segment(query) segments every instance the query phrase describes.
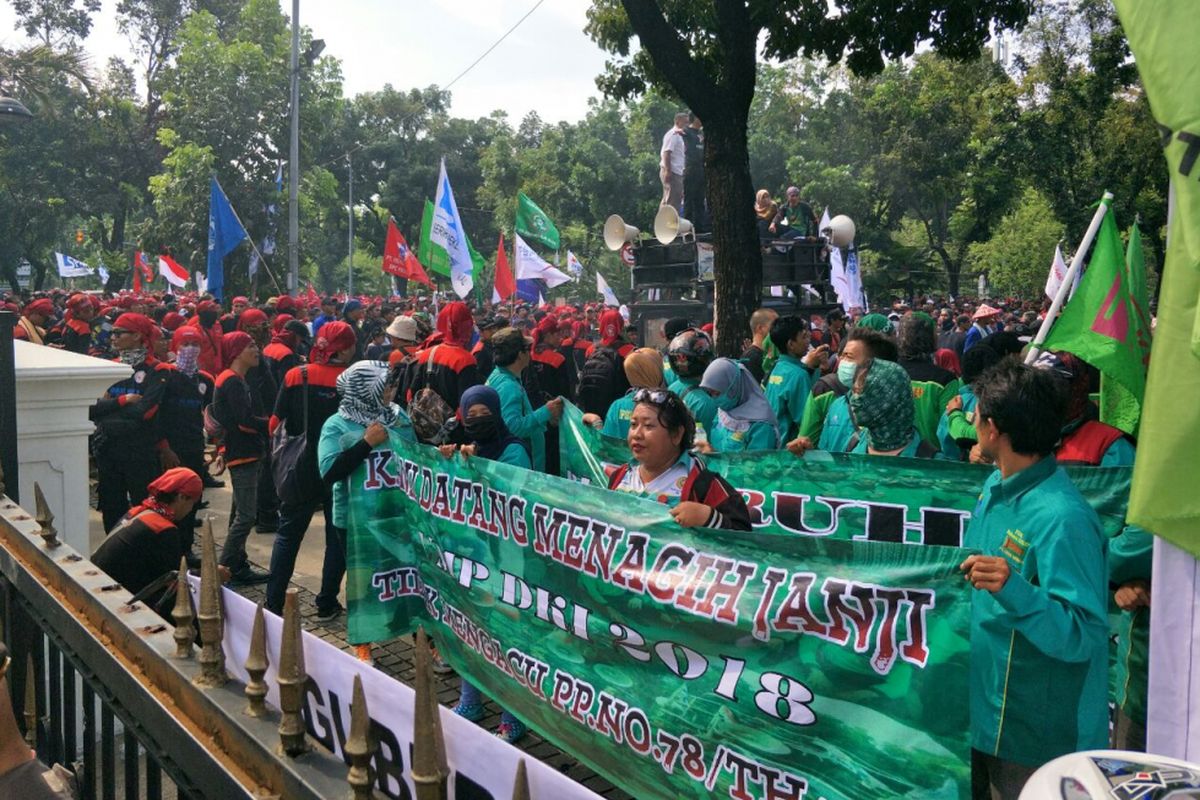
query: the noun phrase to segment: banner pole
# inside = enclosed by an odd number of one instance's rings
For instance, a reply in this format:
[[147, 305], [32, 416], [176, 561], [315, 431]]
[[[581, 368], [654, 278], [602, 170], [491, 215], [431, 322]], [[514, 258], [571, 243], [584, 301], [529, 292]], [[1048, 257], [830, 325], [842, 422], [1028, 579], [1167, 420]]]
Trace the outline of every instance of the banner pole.
[[1045, 341], [1074, 281], [1076, 275], [1082, 267], [1083, 258], [1091, 246], [1106, 213], [1110, 212], [1109, 205], [1113, 199], [1113, 193], [1106, 191], [1073, 258], [1070, 266], [1034, 339], [1031, 344], [1024, 361], [1025, 364], [1032, 364], [1041, 352], [1041, 346]]

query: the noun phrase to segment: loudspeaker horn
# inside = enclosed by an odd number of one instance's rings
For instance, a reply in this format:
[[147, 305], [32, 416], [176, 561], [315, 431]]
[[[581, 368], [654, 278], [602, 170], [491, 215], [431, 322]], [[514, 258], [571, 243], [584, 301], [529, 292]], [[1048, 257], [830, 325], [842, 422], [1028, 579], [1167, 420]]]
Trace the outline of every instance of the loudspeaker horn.
[[682, 218], [671, 205], [662, 205], [656, 215], [654, 222], [654, 230], [656, 239], [663, 245], [669, 244], [679, 237], [685, 237], [693, 231], [693, 224], [688, 219]]
[[856, 227], [852, 219], [845, 215], [837, 215], [830, 221], [828, 238], [830, 243], [836, 247], [847, 247], [853, 243], [856, 233]]
[[626, 243], [635, 241], [640, 236], [640, 230], [633, 226], [626, 224], [619, 215], [613, 214], [607, 218], [603, 230], [604, 240], [608, 249], [614, 251], [620, 250]]

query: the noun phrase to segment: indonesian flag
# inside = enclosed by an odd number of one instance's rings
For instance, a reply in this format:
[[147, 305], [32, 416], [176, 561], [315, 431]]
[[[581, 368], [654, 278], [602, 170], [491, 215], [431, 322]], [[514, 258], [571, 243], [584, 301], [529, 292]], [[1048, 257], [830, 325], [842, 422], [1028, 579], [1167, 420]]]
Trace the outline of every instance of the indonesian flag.
[[133, 275], [133, 291], [139, 294], [142, 290], [142, 282], [152, 283], [155, 277], [155, 272], [154, 268], [147, 260], [143, 251], [135, 251]]
[[167, 255], [161, 255], [158, 262], [160, 274], [165, 277], [169, 284], [175, 287], [184, 287], [187, 283], [190, 277], [188, 270]]
[[494, 285], [492, 303], [498, 303], [510, 297], [516, 290], [516, 282], [508, 264], [504, 244], [503, 233], [499, 240], [496, 261]]
[[397, 227], [393, 218], [389, 218], [387, 233], [383, 255], [382, 270], [386, 273], [417, 282], [433, 287], [433, 284]]

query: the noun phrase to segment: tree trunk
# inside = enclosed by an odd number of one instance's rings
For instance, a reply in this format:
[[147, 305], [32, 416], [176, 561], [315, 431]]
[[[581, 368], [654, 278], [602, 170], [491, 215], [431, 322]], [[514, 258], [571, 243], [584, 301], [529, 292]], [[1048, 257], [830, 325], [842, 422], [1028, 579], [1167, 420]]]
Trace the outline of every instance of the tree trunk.
[[736, 358], [740, 355], [743, 341], [749, 332], [749, 316], [760, 306], [762, 290], [762, 260], [756, 223], [753, 214], [754, 193], [748, 162], [747, 121], [730, 117], [705, 118], [705, 162], [706, 194], [711, 212], [714, 250], [715, 300], [714, 320], [717, 337], [716, 347], [718, 355]]

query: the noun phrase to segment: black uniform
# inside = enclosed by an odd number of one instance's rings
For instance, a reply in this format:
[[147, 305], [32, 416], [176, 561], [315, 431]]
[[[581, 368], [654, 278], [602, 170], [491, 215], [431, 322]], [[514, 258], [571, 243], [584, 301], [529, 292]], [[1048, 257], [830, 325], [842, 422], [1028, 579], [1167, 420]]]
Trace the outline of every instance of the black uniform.
[[[132, 376], [111, 386], [104, 397], [89, 409], [89, 417], [97, 426], [91, 442], [98, 472], [98, 508], [102, 514], [106, 531], [111, 529], [129, 508], [146, 497], [148, 484], [162, 472], [159, 454], [160, 444], [165, 442], [159, 411], [165, 397], [168, 380], [173, 369], [171, 365], [149, 356], [135, 367]], [[137, 401], [125, 401], [126, 395], [142, 395]]]
[[134, 595], [165, 573], [178, 569], [181, 557], [185, 552], [183, 536], [173, 520], [151, 509], [137, 506], [124, 515], [110, 531], [108, 537], [91, 557], [92, 562]]
[[[176, 368], [170, 372], [161, 413], [163, 430], [166, 440], [171, 449], [179, 458], [182, 466], [189, 468], [201, 476], [207, 474], [204, 459], [205, 438], [203, 414], [205, 408], [212, 402], [215, 388], [215, 380], [210, 374], [200, 370], [190, 377]], [[186, 551], [191, 552], [194, 537], [194, 522], [197, 511], [195, 507], [186, 517], [177, 522], [184, 540]]]

